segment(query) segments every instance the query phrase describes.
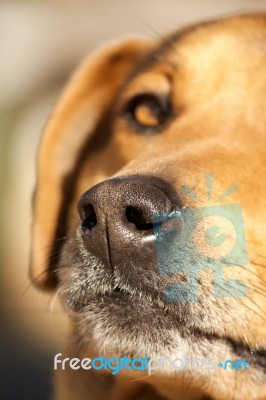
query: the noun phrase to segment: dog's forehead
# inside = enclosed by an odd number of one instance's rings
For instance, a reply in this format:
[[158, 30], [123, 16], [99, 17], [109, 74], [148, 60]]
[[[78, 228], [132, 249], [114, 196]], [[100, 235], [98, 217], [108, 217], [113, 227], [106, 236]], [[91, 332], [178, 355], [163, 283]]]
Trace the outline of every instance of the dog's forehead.
[[212, 75], [216, 71], [218, 75], [222, 68], [224, 72], [230, 70], [240, 70], [248, 72], [248, 69], [259, 68], [265, 66], [266, 56], [266, 16], [259, 15], [257, 16], [244, 16], [198, 24], [189, 27], [175, 32], [164, 38], [160, 42], [134, 70], [129, 78], [131, 80], [139, 76], [142, 72], [146, 72], [157, 69], [162, 70], [162, 65], [170, 67], [174, 73], [183, 72], [182, 68], [189, 69], [189, 74], [200, 71], [206, 75], [211, 71]]
[[[175, 32], [161, 41], [132, 72], [124, 86], [124, 98], [129, 97], [150, 87], [152, 91], [158, 92], [162, 91], [170, 93], [173, 101], [181, 111], [189, 110], [190, 114], [195, 111], [199, 116], [202, 125], [203, 115], [211, 115], [215, 129], [226, 121], [227, 125], [231, 123], [230, 130], [239, 130], [240, 124], [242, 135], [256, 121], [256, 133], [265, 135], [266, 114], [261, 110], [266, 100], [266, 75], [265, 71], [266, 59], [266, 16], [243, 16], [223, 20], [196, 25], [180, 31]], [[171, 85], [167, 90], [167, 83]], [[243, 120], [247, 121], [244, 127]]]

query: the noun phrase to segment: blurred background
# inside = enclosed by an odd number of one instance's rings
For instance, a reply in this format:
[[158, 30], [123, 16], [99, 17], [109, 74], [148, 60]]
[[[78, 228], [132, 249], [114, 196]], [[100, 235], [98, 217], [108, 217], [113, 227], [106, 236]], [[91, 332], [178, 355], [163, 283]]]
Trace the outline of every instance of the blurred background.
[[0, 182], [0, 296], [1, 308], [0, 355], [1, 398], [5, 400], [28, 399], [51, 399], [53, 359], [55, 354], [62, 351], [67, 332], [67, 321], [60, 308], [56, 295], [49, 293], [41, 293], [31, 286], [28, 277], [28, 257], [30, 238], [31, 212], [31, 200], [34, 183], [36, 150], [43, 127], [56, 102], [62, 88], [74, 68], [86, 54], [99, 45], [109, 40], [127, 35], [139, 35], [153, 37], [181, 27], [188, 23], [239, 12], [266, 11], [266, 0], [98, 0], [0, 0]]

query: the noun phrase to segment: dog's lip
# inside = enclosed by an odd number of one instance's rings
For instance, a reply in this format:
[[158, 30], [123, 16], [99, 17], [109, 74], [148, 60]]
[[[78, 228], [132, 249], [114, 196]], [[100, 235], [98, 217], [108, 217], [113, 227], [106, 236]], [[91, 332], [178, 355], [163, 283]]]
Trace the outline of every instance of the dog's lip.
[[118, 293], [125, 294], [129, 294], [126, 290], [119, 286], [115, 286], [113, 292]]
[[266, 349], [258, 347], [254, 348], [247, 344], [240, 342], [240, 341], [228, 336], [224, 336], [214, 333], [210, 334], [210, 333], [203, 332], [196, 330], [191, 334], [190, 339], [194, 337], [195, 339], [199, 338], [207, 340], [211, 344], [219, 342], [224, 345], [228, 348], [229, 347], [233, 354], [238, 357], [242, 359], [246, 359], [248, 361], [252, 362], [252, 365], [261, 368], [266, 375]]
[[101, 300], [101, 301], [105, 301], [108, 303], [115, 303], [117, 306], [121, 305], [121, 307], [126, 304], [128, 304], [131, 302], [137, 303], [137, 299], [131, 294], [125, 290], [119, 287], [114, 288], [116, 289], [106, 291], [102, 294], [99, 296]]
[[252, 363], [259, 367], [263, 368], [265, 375], [266, 373], [266, 349], [264, 348], [253, 349], [248, 346], [244, 345], [229, 338], [226, 338], [227, 342], [230, 344], [232, 349], [235, 354], [242, 357], [243, 358], [252, 358]]
[[137, 302], [139, 301], [139, 298], [130, 291], [123, 287], [118, 285], [115, 285], [111, 290], [107, 290], [100, 295], [101, 298], [115, 299], [114, 300], [118, 299], [126, 301]]
[[[232, 353], [241, 358], [250, 360], [252, 363], [252, 365], [262, 369], [266, 375], [266, 348], [253, 348], [248, 345], [236, 340], [231, 337], [221, 335], [213, 333], [212, 334], [198, 330], [193, 330], [187, 338], [191, 339], [195, 338], [195, 340], [200, 338], [206, 340], [212, 344], [219, 341], [231, 349]], [[135, 300], [139, 303], [141, 299], [139, 299], [134, 296], [130, 292], [123, 288], [117, 285], [112, 290], [104, 292], [104, 293], [101, 297], [109, 300], [122, 301], [121, 307], [124, 302], [133, 301]], [[154, 304], [155, 308], [157, 306]]]

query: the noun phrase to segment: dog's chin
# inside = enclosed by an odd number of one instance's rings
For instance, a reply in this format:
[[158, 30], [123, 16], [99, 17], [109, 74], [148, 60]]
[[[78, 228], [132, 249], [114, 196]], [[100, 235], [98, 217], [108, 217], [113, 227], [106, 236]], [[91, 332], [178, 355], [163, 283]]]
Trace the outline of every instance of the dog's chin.
[[182, 340], [173, 317], [162, 309], [143, 296], [135, 297], [123, 290], [116, 289], [91, 298], [86, 305], [79, 310], [73, 312], [72, 316], [77, 324], [79, 336], [83, 344], [90, 343], [92, 339], [96, 344], [100, 353], [109, 354], [109, 356], [120, 356], [129, 355], [133, 357], [138, 357], [148, 355], [162, 355], [167, 349], [170, 355], [174, 347], [178, 348], [182, 346]]
[[92, 295], [88, 303], [78, 310], [72, 312], [72, 317], [78, 330], [77, 334], [82, 350], [89, 351], [93, 342], [93, 348], [96, 353], [110, 357], [122, 357], [126, 355], [132, 358], [146, 356], [159, 358], [163, 357], [172, 359], [177, 358], [189, 359], [198, 358], [205, 359], [210, 358], [218, 362], [227, 359], [246, 359], [252, 363], [253, 371], [258, 370], [257, 378], [263, 381], [266, 371], [266, 354], [264, 350], [253, 351], [248, 347], [231, 338], [212, 333], [205, 332], [192, 325], [188, 326], [181, 324], [171, 312], [141, 295], [137, 297], [120, 288], [116, 288], [101, 295]]
[[191, 359], [195, 357], [206, 358], [210, 357], [219, 360], [228, 359], [247, 358], [253, 363], [254, 367], [265, 373], [266, 367], [266, 354], [264, 350], [251, 348], [233, 334], [237, 331], [235, 322], [241, 330], [240, 320], [245, 310], [240, 310], [238, 301], [234, 304], [234, 299], [220, 300], [219, 305], [217, 299], [210, 298], [204, 302], [200, 301], [192, 303], [167, 303], [158, 295], [126, 285], [122, 276], [118, 279], [119, 273], [114, 281], [113, 271], [107, 269], [98, 258], [83, 251], [78, 251], [73, 240], [65, 249], [60, 272], [60, 287], [59, 291], [62, 301], [74, 324], [80, 348], [90, 349], [93, 342], [96, 353], [113, 357], [122, 356], [141, 357], [179, 357]]
[[[177, 358], [185, 360], [202, 359], [209, 359], [216, 364], [230, 360], [245, 359], [252, 364], [251, 371], [239, 371], [235, 370], [223, 371], [217, 367], [211, 371], [194, 369], [182, 371], [160, 369], [152, 372], [149, 378], [156, 386], [159, 379], [169, 379], [173, 388], [180, 384], [182, 388], [189, 388], [192, 382], [197, 387], [209, 394], [218, 393], [216, 398], [222, 399], [229, 398], [228, 389], [241, 373], [241, 399], [245, 396], [248, 389], [249, 398], [260, 398], [252, 396], [265, 384], [266, 360], [266, 353], [257, 351], [251, 355], [249, 348], [227, 338], [201, 331], [191, 324], [189, 328], [182, 322], [182, 316], [178, 319], [172, 312], [153, 301], [144, 294], [138, 296], [120, 288], [106, 290], [101, 294], [91, 291], [86, 303], [79, 308], [70, 310], [70, 314], [75, 330], [76, 356], [90, 358], [104, 356], [110, 358], [116, 357], [121, 358], [125, 356], [132, 359], [136, 357], [162, 358], [173, 360]], [[132, 379], [132, 373], [134, 372], [134, 378], [147, 379], [147, 370], [142, 371], [130, 371], [124, 370], [119, 373]]]

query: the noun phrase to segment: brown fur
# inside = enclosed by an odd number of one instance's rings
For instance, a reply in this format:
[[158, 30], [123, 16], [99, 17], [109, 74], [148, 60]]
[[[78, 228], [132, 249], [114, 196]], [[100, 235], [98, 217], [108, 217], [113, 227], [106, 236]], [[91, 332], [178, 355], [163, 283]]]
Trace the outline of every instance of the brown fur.
[[[58, 284], [64, 296], [73, 282], [69, 272], [58, 274], [58, 270], [69, 261], [71, 267], [75, 231], [78, 224], [76, 205], [81, 195], [92, 186], [113, 176], [143, 175], [159, 177], [170, 183], [180, 195], [182, 186], [187, 185], [206, 201], [204, 174], [211, 171], [214, 176], [213, 198], [217, 199], [234, 181], [240, 190], [222, 203], [240, 202], [244, 213], [249, 262], [246, 267], [236, 266], [227, 268], [225, 275], [245, 282], [248, 287], [248, 296], [242, 299], [205, 299], [204, 305], [205, 321], [197, 320], [199, 305], [191, 306], [191, 315], [206, 334], [217, 336], [215, 344], [206, 344], [206, 353], [223, 351], [223, 337], [263, 352], [266, 347], [265, 312], [266, 308], [265, 293], [266, 267], [265, 261], [266, 213], [266, 112], [266, 16], [242, 16], [196, 26], [160, 41], [130, 40], [104, 48], [84, 62], [71, 79], [45, 131], [39, 150], [37, 180], [34, 208], [32, 259], [32, 278], [38, 285], [46, 287]], [[70, 371], [59, 373], [56, 395], [57, 400], [85, 399], [202, 399], [207, 395], [215, 399], [266, 399], [265, 369], [255, 368], [248, 374], [243, 372], [217, 371], [212, 376], [201, 374], [181, 374], [175, 376], [159, 374], [144, 378], [142, 374], [124, 375], [115, 378], [98, 373]], [[125, 104], [135, 93], [144, 93], [148, 90], [164, 93], [172, 99], [172, 118], [161, 131], [150, 136], [136, 131], [124, 117], [122, 111]], [[100, 354], [103, 347], [110, 356], [117, 354], [124, 355], [127, 350], [121, 336], [120, 349], [111, 333], [107, 338], [90, 337], [92, 345], [86, 343], [86, 327], [75, 313], [70, 312], [73, 326], [68, 352], [74, 356]], [[141, 334], [129, 351], [140, 356], [144, 353]], [[166, 354], [164, 339], [158, 337], [158, 350], [161, 341], [161, 355]], [[192, 349], [205, 348], [192, 338], [189, 342]], [[185, 198], [187, 207], [198, 207], [195, 201]], [[225, 358], [236, 358], [236, 353], [230, 348]], [[206, 287], [211, 278], [203, 273], [202, 280]], [[95, 319], [100, 317], [95, 307]], [[136, 384], [131, 381], [141, 378]]]

